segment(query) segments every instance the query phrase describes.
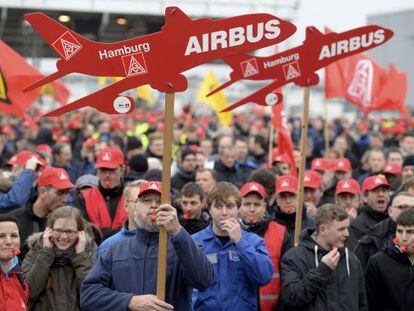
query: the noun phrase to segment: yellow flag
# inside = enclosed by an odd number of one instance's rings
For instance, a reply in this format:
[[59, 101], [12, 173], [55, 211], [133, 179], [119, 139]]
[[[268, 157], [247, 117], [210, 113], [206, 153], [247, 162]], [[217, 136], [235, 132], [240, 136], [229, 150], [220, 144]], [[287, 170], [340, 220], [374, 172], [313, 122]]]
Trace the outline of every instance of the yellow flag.
[[150, 104], [154, 103], [153, 102], [152, 94], [152, 90], [150, 86], [148, 85], [144, 85], [139, 87], [136, 89], [136, 96], [141, 99], [145, 101]]
[[113, 82], [117, 82], [123, 79], [123, 77], [99, 77], [97, 82], [99, 86], [103, 86], [107, 84], [108, 82], [108, 81], [112, 83]]
[[232, 122], [233, 114], [232, 112], [220, 113], [220, 111], [228, 106], [226, 97], [224, 95], [222, 90], [209, 97], [205, 97], [208, 93], [219, 86], [219, 83], [214, 75], [213, 71], [209, 71], [202, 83], [198, 92], [196, 99], [197, 102], [205, 103], [214, 109], [216, 113], [218, 119], [221, 125], [227, 126]]

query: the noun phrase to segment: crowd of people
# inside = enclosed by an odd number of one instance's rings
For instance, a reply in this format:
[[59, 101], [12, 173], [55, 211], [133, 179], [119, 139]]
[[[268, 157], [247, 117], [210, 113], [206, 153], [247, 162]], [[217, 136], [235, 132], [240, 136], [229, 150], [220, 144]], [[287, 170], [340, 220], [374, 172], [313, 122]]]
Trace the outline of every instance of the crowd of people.
[[[279, 154], [277, 134], [270, 143], [269, 117], [260, 113], [235, 115], [231, 126], [222, 127], [214, 116], [196, 117], [191, 109], [186, 109], [174, 119], [172, 175], [169, 204], [161, 204], [163, 142], [163, 111], [136, 109], [134, 114], [122, 117], [100, 114], [87, 110], [78, 114], [52, 118], [35, 118], [31, 121], [0, 114], [0, 310], [318, 310], [414, 310], [414, 277], [412, 271], [414, 263], [414, 123], [410, 120], [389, 120], [358, 118], [353, 122], [343, 118], [328, 121], [318, 118], [310, 120], [306, 161], [300, 242], [294, 246], [295, 224], [299, 192], [298, 170], [301, 153], [297, 147], [300, 142], [301, 119], [289, 118], [288, 123], [294, 148], [294, 160], [287, 154]], [[159, 226], [164, 226], [168, 235], [165, 300], [156, 298]]]

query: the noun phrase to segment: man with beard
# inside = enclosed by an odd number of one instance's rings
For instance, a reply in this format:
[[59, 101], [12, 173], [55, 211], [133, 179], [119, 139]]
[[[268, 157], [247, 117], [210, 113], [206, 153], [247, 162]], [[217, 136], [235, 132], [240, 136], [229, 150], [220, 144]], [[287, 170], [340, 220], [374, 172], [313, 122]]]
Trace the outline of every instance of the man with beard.
[[205, 228], [209, 224], [210, 220], [209, 214], [205, 211], [203, 211], [206, 202], [205, 197], [203, 190], [199, 185], [194, 182], [188, 182], [182, 189], [180, 195], [181, 196], [180, 200], [182, 212], [179, 216], [180, 223], [185, 229], [189, 234], [193, 234]]
[[[207, 258], [190, 236], [181, 226], [178, 221], [176, 209], [168, 204], [161, 205], [161, 182], [147, 182], [141, 186], [138, 196], [138, 201], [135, 208], [135, 219], [137, 226], [137, 232], [134, 237], [117, 241], [100, 257], [82, 284], [80, 301], [82, 310], [174, 310], [191, 310], [191, 291], [192, 287], [202, 290], [206, 289], [213, 280], [213, 269]], [[168, 245], [167, 272], [165, 302], [156, 297], [158, 252], [158, 226], [164, 226], [169, 236], [167, 241]]]
[[290, 237], [285, 227], [271, 220], [266, 210], [265, 193], [264, 187], [258, 183], [254, 182], [250, 182], [243, 185], [240, 191], [242, 197], [242, 201], [239, 213], [243, 226], [246, 231], [255, 233], [264, 239], [267, 248], [269, 252], [270, 258], [273, 264], [275, 272], [270, 283], [264, 286], [259, 288], [259, 303], [261, 311], [269, 310], [274, 310], [277, 305], [280, 292], [280, 278], [279, 274], [280, 268], [280, 260], [285, 252], [290, 246]]
[[346, 245], [351, 249], [354, 250], [359, 240], [371, 227], [384, 220], [388, 217], [387, 209], [390, 199], [390, 189], [391, 187], [383, 175], [377, 175], [375, 176], [371, 176], [365, 179], [362, 186], [363, 200], [364, 204], [360, 210], [360, 212], [356, 219], [351, 224], [349, 230], [350, 235]]
[[318, 209], [315, 219], [315, 228], [309, 228], [302, 232], [301, 239], [298, 246], [291, 249], [283, 256], [281, 263], [281, 274], [282, 284], [280, 305], [282, 310], [299, 310], [303, 311], [310, 310], [320, 311], [329, 310], [367, 310], [367, 304], [365, 291], [364, 276], [362, 267], [356, 256], [344, 246], [348, 236], [349, 218], [347, 213], [342, 207], [332, 204], [325, 204]]

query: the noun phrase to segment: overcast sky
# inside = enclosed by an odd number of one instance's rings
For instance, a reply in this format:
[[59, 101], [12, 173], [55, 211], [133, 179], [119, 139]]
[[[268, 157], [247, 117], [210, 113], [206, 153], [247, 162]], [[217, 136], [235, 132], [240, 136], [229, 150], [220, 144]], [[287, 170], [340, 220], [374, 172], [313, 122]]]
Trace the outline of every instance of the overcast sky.
[[342, 31], [361, 26], [366, 25], [368, 15], [400, 11], [408, 9], [414, 9], [414, 0], [301, 0], [296, 23], [300, 32], [304, 33], [304, 27], [312, 25], [317, 27], [322, 30], [325, 25], [336, 31]]

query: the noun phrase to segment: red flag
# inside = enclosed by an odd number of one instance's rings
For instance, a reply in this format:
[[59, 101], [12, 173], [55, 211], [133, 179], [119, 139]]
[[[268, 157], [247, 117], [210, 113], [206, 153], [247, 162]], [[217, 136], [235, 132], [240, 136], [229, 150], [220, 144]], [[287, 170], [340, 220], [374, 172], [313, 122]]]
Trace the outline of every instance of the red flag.
[[[0, 111], [4, 113], [23, 117], [25, 110], [28, 108], [38, 95], [40, 91], [39, 89], [24, 93], [21, 91], [25, 86], [44, 76], [33, 67], [27, 63], [25, 59], [18, 54], [0, 39]], [[55, 98], [63, 101], [68, 99], [69, 92], [63, 84], [53, 82], [52, 85], [57, 90]]]
[[[342, 98], [359, 107], [366, 114], [375, 110], [389, 110], [391, 109], [398, 110], [403, 114], [408, 113], [405, 104], [405, 99], [407, 88], [406, 76], [398, 72], [393, 66], [389, 74], [386, 69], [381, 66], [365, 54], [361, 53], [346, 58], [330, 65], [325, 68], [325, 98]], [[326, 33], [331, 32], [328, 28], [324, 28]], [[397, 94], [393, 90], [396, 86]]]
[[408, 86], [408, 81], [407, 74], [400, 72], [392, 65], [390, 65], [389, 76], [380, 93], [375, 99], [373, 105], [372, 110], [399, 110], [404, 118], [409, 117], [409, 113], [406, 104], [406, 98]]
[[283, 103], [279, 103], [279, 104], [272, 106], [272, 114], [271, 121], [273, 125], [278, 131], [278, 139], [277, 154], [282, 155], [280, 154], [285, 154], [289, 157], [291, 164], [292, 170], [292, 174], [296, 176], [297, 174], [297, 169], [295, 163], [293, 144], [291, 138], [289, 129], [287, 125], [287, 122], [283, 107]]

